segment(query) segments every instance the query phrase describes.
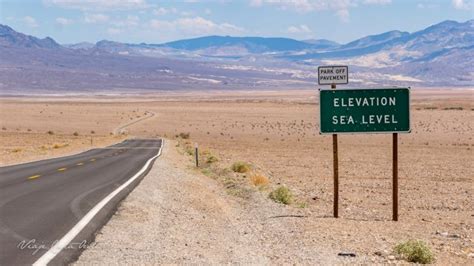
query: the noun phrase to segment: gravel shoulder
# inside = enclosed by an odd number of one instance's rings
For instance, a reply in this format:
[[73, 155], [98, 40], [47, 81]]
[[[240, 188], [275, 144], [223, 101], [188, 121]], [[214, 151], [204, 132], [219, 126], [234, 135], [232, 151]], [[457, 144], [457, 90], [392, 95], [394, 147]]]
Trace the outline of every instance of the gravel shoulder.
[[[221, 184], [216, 181], [187, 168], [190, 160], [177, 152], [174, 142], [166, 141], [162, 156], [155, 163], [151, 171], [121, 204], [116, 213], [97, 235], [96, 240], [80, 257], [75, 265], [109, 265], [113, 264], [134, 265], [195, 263], [200, 264], [260, 264], [289, 263], [320, 264], [335, 263], [337, 258], [335, 253], [317, 246], [315, 240], [309, 241], [300, 238], [305, 233], [298, 225], [298, 219], [303, 219], [308, 215], [304, 211], [272, 202], [256, 191], [251, 194], [252, 199], [242, 199], [228, 194]], [[291, 217], [297, 215], [304, 217]]]

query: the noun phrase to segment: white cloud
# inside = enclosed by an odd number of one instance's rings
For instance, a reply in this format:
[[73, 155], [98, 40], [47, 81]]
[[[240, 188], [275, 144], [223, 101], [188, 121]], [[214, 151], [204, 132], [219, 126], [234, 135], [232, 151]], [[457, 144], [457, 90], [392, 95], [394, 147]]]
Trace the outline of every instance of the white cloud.
[[349, 16], [350, 18], [349, 11], [346, 9], [341, 9], [336, 12], [336, 13], [339, 18], [341, 21], [346, 23], [349, 22]]
[[434, 9], [439, 8], [439, 4], [429, 3], [418, 3], [417, 6], [417, 8], [422, 9]]
[[192, 11], [178, 11], [178, 9], [174, 8], [165, 8], [161, 7], [156, 9], [155, 8], [152, 13], [157, 16], [161, 16], [169, 14], [178, 14], [181, 16], [191, 16], [195, 13]]
[[107, 15], [98, 13], [94, 14], [92, 14], [86, 13], [84, 16], [84, 21], [87, 23], [94, 24], [99, 23], [103, 23], [109, 21], [109, 17]]
[[146, 0], [43, 0], [43, 3], [47, 5], [53, 5], [58, 6], [64, 8], [84, 10], [119, 10], [142, 9], [151, 6], [147, 4]]
[[297, 34], [303, 34], [312, 33], [311, 29], [306, 25], [302, 24], [303, 25], [296, 26], [292, 26], [288, 27], [287, 31], [288, 33]]
[[150, 27], [155, 30], [169, 32], [178, 32], [188, 34], [198, 35], [219, 34], [225, 34], [230, 35], [241, 34], [244, 30], [244, 29], [229, 23], [216, 23], [210, 20], [205, 19], [201, 17], [195, 17], [191, 18], [182, 18], [171, 21], [166, 21], [162, 20], [154, 19], [149, 22]]
[[346, 8], [354, 4], [355, 0], [295, 0], [291, 1], [279, 0], [251, 0], [250, 3], [251, 6], [260, 7], [267, 5], [272, 5], [277, 7], [283, 10], [294, 10], [298, 12], [305, 13], [313, 11], [326, 10], [332, 10], [342, 8]]
[[34, 18], [30, 16], [24, 16], [22, 20], [25, 25], [29, 27], [35, 28], [39, 26], [35, 18]]
[[379, 4], [383, 5], [385, 4], [389, 4], [393, 1], [389, 0], [364, 0], [364, 4]]
[[179, 15], [186, 17], [192, 16], [194, 13], [191, 11], [183, 11], [179, 13], [181, 14]]
[[153, 14], [159, 16], [169, 14], [175, 14], [179, 11], [175, 8], [165, 8], [161, 7], [154, 10], [153, 9]]
[[366, 5], [375, 5], [390, 4], [392, 0], [291, 0], [293, 1], [285, 0], [250, 0], [250, 6], [258, 7], [262, 7], [265, 5], [271, 5], [276, 7], [282, 10], [293, 10], [300, 13], [305, 13], [317, 11], [327, 11], [325, 10], [333, 11], [339, 17], [341, 21], [348, 22], [350, 14], [349, 11], [351, 8], [356, 7], [361, 4]]
[[56, 23], [62, 26], [66, 26], [72, 24], [73, 22], [73, 20], [61, 17], [59, 17], [55, 19]]
[[469, 10], [473, 8], [474, 4], [474, 1], [471, 1], [471, 2], [468, 0], [467, 1], [461, 0], [452, 0], [452, 4], [455, 9], [465, 10]]
[[121, 20], [117, 20], [110, 23], [117, 27], [134, 27], [139, 25], [140, 23], [140, 19], [138, 16], [128, 15], [125, 19]]
[[250, 5], [253, 6], [258, 7], [262, 5], [263, 3], [263, 1], [261, 0], [250, 0]]

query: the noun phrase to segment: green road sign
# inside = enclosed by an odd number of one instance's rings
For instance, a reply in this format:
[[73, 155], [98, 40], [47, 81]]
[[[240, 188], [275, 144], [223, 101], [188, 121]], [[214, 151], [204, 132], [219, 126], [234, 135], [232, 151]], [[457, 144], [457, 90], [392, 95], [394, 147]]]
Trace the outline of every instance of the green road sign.
[[409, 88], [385, 88], [381, 89], [320, 89], [320, 134], [345, 133], [379, 133], [402, 132], [410, 132], [410, 92]]

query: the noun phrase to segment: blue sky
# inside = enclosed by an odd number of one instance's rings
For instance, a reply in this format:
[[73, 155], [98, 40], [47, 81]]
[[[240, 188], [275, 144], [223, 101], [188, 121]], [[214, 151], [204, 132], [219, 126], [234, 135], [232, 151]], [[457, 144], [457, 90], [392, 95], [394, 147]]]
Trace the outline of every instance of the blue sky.
[[474, 0], [292, 0], [242, 0], [238, 1], [220, 0], [211, 1], [206, 0], [159, 1], [147, 0], [0, 0], [0, 23], [8, 25], [21, 32], [40, 37], [50, 36], [61, 43], [94, 42], [104, 39], [134, 43], [160, 43], [180, 39], [209, 35], [253, 36], [276, 37], [288, 37], [298, 39], [328, 39], [343, 43], [371, 34], [376, 34], [391, 30], [416, 31], [445, 20], [465, 21], [474, 18]]

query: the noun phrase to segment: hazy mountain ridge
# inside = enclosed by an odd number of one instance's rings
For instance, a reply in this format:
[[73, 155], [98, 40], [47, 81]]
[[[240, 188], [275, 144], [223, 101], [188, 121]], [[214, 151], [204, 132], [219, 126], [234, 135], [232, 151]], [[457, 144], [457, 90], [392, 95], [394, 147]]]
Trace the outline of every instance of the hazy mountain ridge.
[[103, 40], [94, 44], [84, 43], [60, 45], [49, 37], [42, 39], [20, 33], [4, 25], [0, 25], [0, 88], [2, 93], [28, 90], [85, 91], [133, 90], [213, 88], [217, 89], [260, 88], [313, 88], [317, 81], [316, 67], [325, 64], [349, 64], [352, 86], [375, 85], [472, 86], [474, 78], [474, 19], [466, 22], [445, 21], [413, 33], [394, 31], [368, 36], [342, 45], [328, 40], [312, 40], [300, 41], [284, 38], [210, 36], [161, 44], [132, 44]]
[[0, 24], [0, 46], [9, 47], [9, 46], [31, 48], [38, 48], [57, 49], [63, 47], [51, 38], [49, 37], [42, 39], [40, 39], [32, 36], [19, 33], [14, 30], [8, 26]]
[[375, 45], [380, 44], [386, 43], [392, 40], [405, 37], [409, 35], [409, 33], [407, 32], [395, 31], [391, 31], [376, 35], [370, 35], [351, 42], [340, 47], [341, 50], [355, 49], [359, 48], [363, 48]]

